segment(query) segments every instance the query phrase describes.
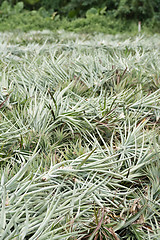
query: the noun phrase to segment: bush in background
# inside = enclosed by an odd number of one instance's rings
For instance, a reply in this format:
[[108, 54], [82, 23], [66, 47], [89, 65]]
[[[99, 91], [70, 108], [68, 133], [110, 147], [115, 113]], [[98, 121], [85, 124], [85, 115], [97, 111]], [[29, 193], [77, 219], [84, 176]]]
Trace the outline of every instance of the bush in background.
[[137, 33], [137, 27], [138, 21], [142, 21], [142, 31], [159, 32], [160, 18], [160, 0], [121, 0], [117, 1], [113, 0], [109, 1], [98, 0], [72, 0], [68, 1], [64, 0], [47, 1], [43, 0], [24, 0], [22, 1], [12, 0], [1, 1], [0, 12], [0, 31], [19, 29], [24, 30], [22, 31], [48, 29], [52, 30], [63, 29], [70, 31], [83, 32], [101, 32], [114, 34], [115, 33], [127, 31], [128, 32], [133, 32]]

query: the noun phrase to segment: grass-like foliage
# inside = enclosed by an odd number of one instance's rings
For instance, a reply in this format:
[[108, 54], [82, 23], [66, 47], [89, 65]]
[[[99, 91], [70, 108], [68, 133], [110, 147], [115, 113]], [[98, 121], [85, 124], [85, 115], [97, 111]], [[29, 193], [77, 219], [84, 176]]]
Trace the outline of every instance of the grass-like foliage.
[[0, 35], [0, 115], [0, 170], [1, 183], [0, 190], [0, 239], [39, 240], [48, 239], [73, 240], [98, 240], [108, 239], [119, 240], [123, 239], [128, 240], [156, 240], [160, 238], [160, 232], [159, 228], [160, 218], [160, 140], [159, 136], [160, 116], [160, 41], [158, 35], [148, 38], [141, 36], [126, 40], [126, 36], [114, 36], [98, 35], [92, 36], [61, 32], [54, 34], [48, 31], [21, 34], [4, 33]]

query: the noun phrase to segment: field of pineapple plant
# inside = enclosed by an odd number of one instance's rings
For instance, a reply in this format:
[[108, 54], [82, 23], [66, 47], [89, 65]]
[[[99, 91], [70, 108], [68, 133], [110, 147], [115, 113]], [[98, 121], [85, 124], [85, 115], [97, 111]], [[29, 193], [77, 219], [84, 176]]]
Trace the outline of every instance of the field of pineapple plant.
[[7, 240], [103, 240], [160, 240], [160, 122], [160, 36], [156, 35], [148, 37], [139, 35], [134, 37], [123, 35], [83, 34], [67, 33], [63, 31], [55, 33], [49, 31], [37, 32], [26, 33], [0, 33], [0, 177], [1, 181], [0, 192], [0, 240]]

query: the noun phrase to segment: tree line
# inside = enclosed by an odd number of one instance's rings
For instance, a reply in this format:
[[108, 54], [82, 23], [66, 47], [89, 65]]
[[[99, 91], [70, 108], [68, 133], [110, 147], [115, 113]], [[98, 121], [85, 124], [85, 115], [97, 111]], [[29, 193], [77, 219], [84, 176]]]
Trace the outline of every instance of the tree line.
[[[52, 12], [57, 12], [60, 16], [64, 16], [70, 18], [84, 17], [87, 11], [94, 8], [98, 10], [98, 11], [102, 11], [106, 14], [112, 14], [116, 17], [127, 19], [132, 19], [145, 20], [153, 17], [154, 15], [160, 21], [160, 0], [46, 0], [9, 0], [5, 1], [13, 6], [19, 2], [24, 2], [24, 8], [28, 10], [37, 10], [43, 8], [49, 12], [54, 13]], [[1, 5], [4, 1], [0, 0]]]

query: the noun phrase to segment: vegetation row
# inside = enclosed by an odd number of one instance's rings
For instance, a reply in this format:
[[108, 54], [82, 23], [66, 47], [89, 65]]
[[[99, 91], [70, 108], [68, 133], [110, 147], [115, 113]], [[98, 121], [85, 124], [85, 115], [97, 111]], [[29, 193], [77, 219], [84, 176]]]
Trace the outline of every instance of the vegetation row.
[[148, 38], [140, 36], [125, 40], [126, 36], [97, 35], [91, 36], [84, 34], [78, 35], [62, 31], [55, 34], [49, 31], [37, 32], [29, 33], [7, 33], [0, 34], [0, 174], [1, 181], [0, 190], [0, 239], [28, 239], [32, 240], [39, 239], [83, 240], [87, 239], [140, 240], [156, 240], [160, 238], [159, 224], [160, 220], [160, 128], [160, 65], [160, 43], [158, 35]]

